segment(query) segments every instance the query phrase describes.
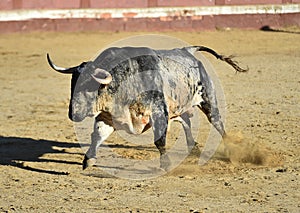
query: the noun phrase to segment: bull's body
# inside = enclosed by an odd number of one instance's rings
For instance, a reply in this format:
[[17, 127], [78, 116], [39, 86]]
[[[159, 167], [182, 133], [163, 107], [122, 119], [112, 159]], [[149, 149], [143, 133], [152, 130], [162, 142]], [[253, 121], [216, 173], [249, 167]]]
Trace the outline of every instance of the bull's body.
[[192, 55], [196, 51], [208, 51], [218, 58], [227, 62], [239, 71], [236, 65], [228, 58], [224, 58], [210, 49], [203, 47], [190, 47], [168, 50], [155, 50], [148, 48], [141, 48], [126, 47], [122, 48], [110, 48], [104, 51], [93, 61], [83, 63], [79, 66], [66, 69], [55, 66], [48, 56], [48, 61], [53, 68], [64, 73], [73, 73], [72, 80], [72, 91], [69, 112], [70, 119], [74, 121], [81, 121], [87, 116], [95, 116], [94, 132], [92, 134], [92, 143], [84, 158], [83, 169], [95, 162], [97, 147], [115, 130], [122, 129], [133, 134], [141, 134], [152, 126], [154, 133], [154, 142], [161, 154], [161, 167], [167, 169], [170, 165], [165, 148], [167, 128], [169, 120], [176, 119], [182, 122], [186, 135], [188, 145], [190, 149], [194, 144], [190, 129], [189, 111], [197, 106], [205, 113], [208, 119], [223, 137], [225, 132], [219, 113], [214, 87], [202, 63]]
[[[171, 51], [157, 51], [147, 48], [131, 48], [111, 48], [103, 52], [93, 63], [94, 66], [109, 71], [112, 76], [112, 82], [106, 88], [101, 90], [94, 114], [100, 113], [98, 119], [106, 119], [106, 122], [111, 124], [116, 129], [123, 129], [132, 134], [139, 134], [143, 132], [145, 126], [149, 124], [151, 115], [155, 111], [159, 112], [164, 111], [160, 116], [166, 116], [169, 118], [174, 118], [179, 116], [201, 102], [202, 98], [201, 93], [201, 89], [203, 89], [202, 82], [206, 82], [206, 87], [210, 87], [211, 82], [207, 81], [207, 76], [201, 63], [186, 49], [175, 49]], [[107, 120], [107, 113], [102, 117], [100, 112], [106, 112], [110, 113], [112, 118], [111, 121]], [[202, 75], [200, 70], [202, 68]]]

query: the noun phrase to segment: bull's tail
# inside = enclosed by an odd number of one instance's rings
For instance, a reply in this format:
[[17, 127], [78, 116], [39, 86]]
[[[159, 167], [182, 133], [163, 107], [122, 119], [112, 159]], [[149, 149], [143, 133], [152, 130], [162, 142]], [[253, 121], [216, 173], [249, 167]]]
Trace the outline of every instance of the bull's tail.
[[238, 66], [238, 62], [232, 60], [233, 56], [229, 56], [227, 57], [219, 54], [213, 50], [207, 47], [203, 46], [192, 46], [188, 48], [190, 52], [191, 51], [193, 53], [197, 51], [204, 51], [209, 53], [215, 56], [216, 58], [221, 60], [224, 61], [230, 65], [238, 72], [246, 72], [248, 71], [248, 67], [247, 69], [244, 69]]

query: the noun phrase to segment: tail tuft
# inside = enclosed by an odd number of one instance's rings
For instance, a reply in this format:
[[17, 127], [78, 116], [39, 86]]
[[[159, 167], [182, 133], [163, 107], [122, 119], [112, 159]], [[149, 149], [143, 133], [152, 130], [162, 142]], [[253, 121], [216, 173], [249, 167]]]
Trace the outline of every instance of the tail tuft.
[[238, 67], [238, 62], [232, 60], [232, 58], [235, 56], [231, 56], [225, 57], [227, 56], [219, 55], [218, 53], [211, 49], [207, 47], [203, 46], [192, 46], [191, 48], [195, 50], [196, 51], [204, 51], [209, 53], [215, 56], [216, 58], [221, 60], [227, 63], [231, 66], [238, 72], [247, 72], [249, 70], [247, 66], [247, 69], [244, 69], [239, 66]]
[[239, 66], [238, 67], [238, 62], [232, 60], [232, 58], [235, 56], [229, 56], [227, 57], [221, 56], [220, 60], [224, 61], [230, 65], [238, 72], [246, 72], [250, 69], [248, 67], [245, 69], [244, 69]]

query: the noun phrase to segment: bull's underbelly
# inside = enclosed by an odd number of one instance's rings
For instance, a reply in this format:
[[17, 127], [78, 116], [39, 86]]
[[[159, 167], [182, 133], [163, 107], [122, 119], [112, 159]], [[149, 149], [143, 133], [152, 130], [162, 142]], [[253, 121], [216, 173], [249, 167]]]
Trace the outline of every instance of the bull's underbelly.
[[[114, 128], [116, 130], [123, 130], [130, 134], [141, 134], [151, 127], [151, 115], [152, 111], [151, 106], [139, 101], [127, 106], [125, 106], [118, 108], [116, 106], [112, 112], [102, 112], [97, 116], [97, 120], [103, 121]], [[180, 99], [176, 99], [173, 97], [165, 97], [165, 103], [168, 109], [168, 114], [169, 120], [174, 119], [178, 117], [184, 113], [192, 111], [193, 106], [196, 105], [194, 102], [199, 102], [198, 98], [194, 96], [190, 97], [186, 95], [181, 97], [177, 95], [176, 97]]]
[[151, 111], [149, 110], [143, 110], [135, 108], [136, 109], [124, 107], [122, 111], [123, 112], [116, 113], [102, 112], [95, 118], [99, 121], [103, 121], [107, 124], [111, 126], [116, 130], [123, 130], [130, 134], [141, 134], [145, 131], [151, 127], [150, 122]]
[[151, 127], [149, 120], [145, 120], [149, 118], [143, 117], [141, 117], [134, 120], [128, 120], [127, 122], [121, 121], [119, 120], [121, 119], [115, 119], [113, 125], [114, 129], [117, 130], [123, 130], [130, 134], [141, 134], [146, 131], [149, 127]]

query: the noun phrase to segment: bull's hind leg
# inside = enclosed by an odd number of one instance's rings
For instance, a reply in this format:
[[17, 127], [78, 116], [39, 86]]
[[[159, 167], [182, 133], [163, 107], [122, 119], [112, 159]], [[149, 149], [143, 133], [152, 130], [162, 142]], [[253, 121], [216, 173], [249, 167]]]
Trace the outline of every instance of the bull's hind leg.
[[85, 169], [88, 167], [93, 166], [96, 162], [96, 156], [97, 150], [102, 143], [104, 141], [105, 141], [114, 130], [114, 129], [112, 126], [108, 125], [102, 121], [95, 121], [93, 134], [92, 132], [91, 137], [91, 144], [88, 150], [85, 155], [83, 162], [83, 169]]
[[205, 114], [210, 122], [220, 134], [223, 137], [226, 135], [223, 123], [221, 119], [221, 115], [220, 115], [217, 103], [216, 95], [214, 90], [210, 88], [207, 92], [207, 89], [202, 95], [203, 100], [198, 106]]
[[226, 135], [223, 122], [221, 121], [221, 117], [218, 108], [209, 108], [209, 109], [205, 107], [201, 106], [201, 108], [199, 105], [199, 107], [206, 115], [209, 121], [215, 128], [220, 134], [223, 138]]
[[185, 113], [183, 113], [178, 120], [182, 125], [185, 133], [188, 149], [189, 153], [192, 150], [195, 145], [195, 140], [194, 142], [193, 136], [191, 130], [191, 124], [190, 117], [191, 117], [189, 113], [187, 112]]

